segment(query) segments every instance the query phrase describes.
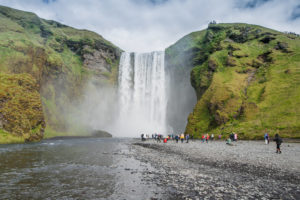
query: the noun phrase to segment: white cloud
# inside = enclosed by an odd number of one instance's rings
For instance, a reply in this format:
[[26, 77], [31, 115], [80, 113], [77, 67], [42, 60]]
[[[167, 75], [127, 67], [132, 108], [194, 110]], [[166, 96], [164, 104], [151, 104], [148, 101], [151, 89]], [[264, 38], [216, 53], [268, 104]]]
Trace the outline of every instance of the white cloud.
[[[242, 22], [256, 24], [283, 31], [287, 31], [300, 32], [300, 18], [291, 21], [290, 17], [293, 10], [299, 3], [297, 0], [235, 0], [212, 0], [208, 1], [204, 0], [172, 0], [166, 1], [158, 0], [156, 4], [149, 0], [57, 0], [48, 4], [45, 3], [41, 0], [0, 0], [0, 4], [23, 10], [35, 12], [39, 16], [46, 19], [52, 19], [77, 28], [81, 28], [93, 30], [123, 49], [129, 51], [144, 51], [162, 50], [175, 42], [183, 36], [193, 31], [199, 30], [205, 27], [212, 20], [217, 20], [217, 22]], [[253, 8], [242, 8], [241, 5], [246, 5], [250, 1], [260, 1], [264, 2]]]

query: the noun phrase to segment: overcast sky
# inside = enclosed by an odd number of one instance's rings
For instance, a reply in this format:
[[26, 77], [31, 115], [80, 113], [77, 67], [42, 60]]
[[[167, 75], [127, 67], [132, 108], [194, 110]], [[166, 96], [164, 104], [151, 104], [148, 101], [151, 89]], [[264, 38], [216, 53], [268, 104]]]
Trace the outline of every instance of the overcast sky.
[[261, 25], [281, 31], [289, 31], [300, 33], [300, 0], [0, 0], [0, 4], [22, 10], [31, 11], [35, 13], [40, 17], [47, 19], [52, 19], [71, 26], [82, 29], [88, 29], [96, 32], [124, 50], [131, 51], [144, 52], [158, 50], [162, 50], [174, 43], [183, 36], [193, 31], [204, 29], [210, 21], [215, 20], [219, 23], [224, 22], [242, 22]]

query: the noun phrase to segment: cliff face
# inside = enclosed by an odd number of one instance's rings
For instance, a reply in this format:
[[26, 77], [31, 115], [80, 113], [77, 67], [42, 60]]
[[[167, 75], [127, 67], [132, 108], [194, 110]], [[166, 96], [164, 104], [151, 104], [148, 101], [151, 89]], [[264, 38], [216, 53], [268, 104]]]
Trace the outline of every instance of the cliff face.
[[[85, 83], [90, 80], [97, 84], [115, 84], [117, 79], [117, 68], [121, 50], [94, 32], [83, 30], [78, 30], [64, 25], [54, 21], [45, 20], [38, 17], [34, 14], [0, 6], [0, 67], [1, 79], [12, 80], [6, 84], [16, 85], [20, 88], [14, 94], [21, 97], [28, 96], [28, 101], [31, 102], [27, 88], [22, 90], [23, 85], [18, 85], [19, 80], [24, 81], [24, 84], [30, 84], [32, 88], [32, 97], [35, 101], [34, 105], [27, 105], [32, 112], [40, 117], [39, 120], [34, 120], [25, 126], [20, 126], [18, 131], [13, 128], [7, 128], [13, 126], [9, 120], [11, 116], [7, 113], [14, 113], [13, 108], [5, 107], [6, 111], [4, 112], [3, 102], [7, 102], [7, 96], [11, 96], [11, 91], [6, 90], [2, 83], [0, 90], [2, 96], [0, 96], [0, 109], [2, 109], [0, 120], [1, 127], [0, 133], [11, 133], [15, 136], [19, 136], [33, 133], [42, 136], [46, 124], [47, 126], [45, 134], [56, 132], [64, 132], [68, 131], [66, 125], [67, 123], [62, 114], [73, 108], [72, 107], [74, 99], [80, 99], [83, 93]], [[14, 99], [14, 103], [20, 111], [20, 118], [33, 118], [27, 112], [23, 112], [22, 106], [24, 106], [21, 99]], [[38, 105], [37, 96], [41, 99], [42, 104]], [[37, 140], [42, 137], [28, 137]], [[43, 106], [43, 111], [39, 110]]]
[[165, 50], [165, 65], [167, 77], [167, 94], [168, 98], [167, 105], [167, 124], [171, 126], [175, 134], [176, 133], [181, 133], [185, 131], [188, 116], [192, 110], [196, 103], [197, 99], [193, 88], [190, 83], [190, 73], [193, 68], [193, 64], [192, 60], [193, 56], [193, 34], [185, 37], [176, 43]]
[[273, 136], [278, 129], [283, 137], [300, 138], [300, 95], [300, 37], [294, 34], [286, 34], [259, 26], [244, 24], [210, 24], [207, 30], [191, 33], [166, 50], [166, 54], [174, 60], [173, 67], [178, 68], [185, 66], [186, 70], [192, 67], [191, 76], [191, 83], [197, 95], [197, 103], [189, 117], [185, 132], [198, 137], [202, 134], [208, 132], [227, 134], [233, 131], [239, 133], [239, 137], [251, 139], [261, 138], [265, 129]]

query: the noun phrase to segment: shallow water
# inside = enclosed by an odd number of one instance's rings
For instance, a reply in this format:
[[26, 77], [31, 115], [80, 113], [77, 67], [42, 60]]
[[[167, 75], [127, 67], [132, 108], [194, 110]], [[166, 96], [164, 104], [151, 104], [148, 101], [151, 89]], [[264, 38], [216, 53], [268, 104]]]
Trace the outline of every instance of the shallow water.
[[148, 170], [151, 170], [151, 166], [134, 159], [130, 146], [131, 140], [127, 139], [119, 139], [113, 138], [103, 139], [87, 138], [85, 139], [45, 140], [39, 143], [30, 144], [0, 145], [0, 199], [148, 199], [153, 197], [158, 198], [160, 188], [148, 182], [143, 182], [143, 173]]

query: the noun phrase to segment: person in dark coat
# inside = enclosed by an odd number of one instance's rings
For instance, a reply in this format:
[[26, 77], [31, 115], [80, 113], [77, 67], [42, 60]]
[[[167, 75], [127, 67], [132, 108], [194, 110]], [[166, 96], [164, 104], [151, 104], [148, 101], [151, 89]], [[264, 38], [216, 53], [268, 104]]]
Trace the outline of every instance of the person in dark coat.
[[281, 153], [280, 146], [282, 142], [282, 138], [277, 134], [276, 133], [274, 140], [276, 142], [276, 146], [277, 150], [276, 148], [276, 153], [280, 153], [279, 154]]
[[230, 137], [231, 141], [234, 141], [234, 134], [232, 133], [231, 132]]
[[178, 143], [179, 137], [177, 134], [175, 137], [176, 143]]

